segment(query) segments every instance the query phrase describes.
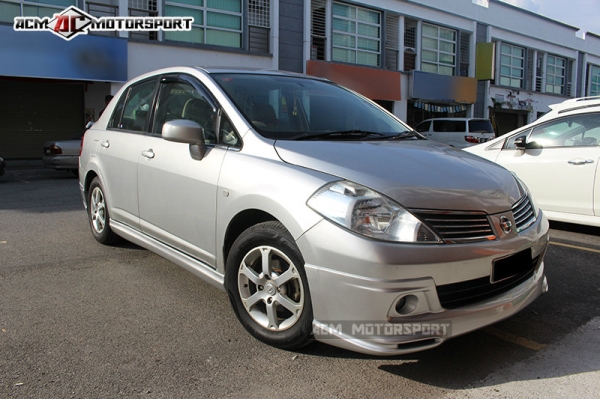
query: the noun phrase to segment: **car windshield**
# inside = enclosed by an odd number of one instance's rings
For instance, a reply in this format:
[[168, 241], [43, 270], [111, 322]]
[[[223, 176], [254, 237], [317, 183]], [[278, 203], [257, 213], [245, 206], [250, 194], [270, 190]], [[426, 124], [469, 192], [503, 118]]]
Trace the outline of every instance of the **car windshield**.
[[386, 111], [350, 91], [330, 82], [301, 77], [261, 74], [217, 73], [212, 75], [237, 107], [259, 134], [267, 138], [282, 140], [335, 140], [378, 139], [419, 138], [418, 134], [411, 134], [412, 129]]

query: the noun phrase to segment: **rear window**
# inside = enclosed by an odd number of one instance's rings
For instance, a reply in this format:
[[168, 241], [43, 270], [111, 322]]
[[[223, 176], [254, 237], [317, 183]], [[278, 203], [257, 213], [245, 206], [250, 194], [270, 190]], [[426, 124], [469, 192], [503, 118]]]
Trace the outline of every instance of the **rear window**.
[[471, 120], [473, 121], [469, 121], [469, 132], [478, 133], [494, 133], [494, 131], [490, 121], [488, 120]]
[[433, 121], [433, 130], [436, 132], [466, 132], [466, 121], [442, 120]]

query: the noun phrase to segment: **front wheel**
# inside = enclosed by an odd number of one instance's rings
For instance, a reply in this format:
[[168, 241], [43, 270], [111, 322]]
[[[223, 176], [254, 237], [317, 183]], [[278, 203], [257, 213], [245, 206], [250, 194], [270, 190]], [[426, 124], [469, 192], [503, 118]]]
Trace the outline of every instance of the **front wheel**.
[[96, 177], [91, 182], [88, 193], [88, 217], [92, 233], [95, 239], [102, 244], [109, 245], [113, 244], [119, 240], [119, 237], [112, 230], [109, 225], [109, 212], [103, 188], [98, 177]]
[[309, 289], [304, 269], [304, 262], [300, 252], [288, 231], [278, 222], [271, 221], [258, 224], [244, 231], [234, 242], [226, 263], [226, 282], [228, 294], [235, 312], [242, 325], [256, 338], [268, 344], [279, 348], [291, 350], [304, 346], [312, 341], [312, 328], [313, 314]]

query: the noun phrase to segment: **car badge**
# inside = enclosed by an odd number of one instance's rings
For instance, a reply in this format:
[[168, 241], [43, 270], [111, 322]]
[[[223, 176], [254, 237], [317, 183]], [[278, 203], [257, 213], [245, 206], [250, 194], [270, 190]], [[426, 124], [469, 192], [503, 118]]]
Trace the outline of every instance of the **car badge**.
[[505, 234], [509, 234], [512, 230], [512, 223], [506, 216], [502, 216], [500, 219], [500, 226], [502, 230]]

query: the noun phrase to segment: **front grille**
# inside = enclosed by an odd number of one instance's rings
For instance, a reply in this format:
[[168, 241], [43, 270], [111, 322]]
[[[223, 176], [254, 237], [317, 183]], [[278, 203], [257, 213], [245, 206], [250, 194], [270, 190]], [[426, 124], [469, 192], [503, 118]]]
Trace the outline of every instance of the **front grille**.
[[[532, 276], [540, 258], [540, 255], [532, 259], [530, 255], [525, 259], [523, 252], [513, 255], [516, 261], [524, 262], [519, 273], [495, 283], [491, 283], [491, 277], [489, 276], [467, 281], [437, 286], [436, 289], [442, 307], [446, 309], [454, 309], [465, 306], [468, 306], [501, 294], [517, 286]], [[506, 259], [507, 263], [513, 257]], [[530, 250], [525, 251], [530, 254]]]
[[521, 232], [530, 226], [534, 223], [536, 219], [533, 207], [529, 198], [526, 194], [525, 196], [518, 201], [512, 208], [513, 215], [516, 223], [517, 232]]
[[493, 231], [487, 216], [485, 213], [476, 213], [460, 212], [413, 210], [412, 212], [429, 226], [439, 236], [447, 243], [472, 242], [494, 240], [496, 237]]

